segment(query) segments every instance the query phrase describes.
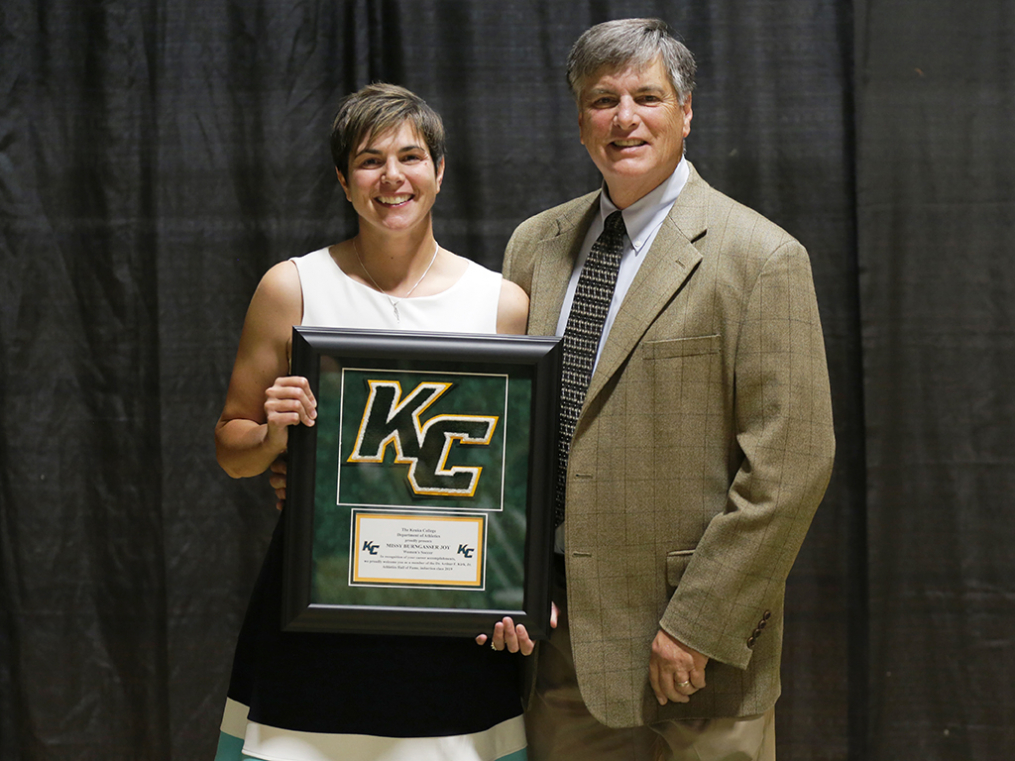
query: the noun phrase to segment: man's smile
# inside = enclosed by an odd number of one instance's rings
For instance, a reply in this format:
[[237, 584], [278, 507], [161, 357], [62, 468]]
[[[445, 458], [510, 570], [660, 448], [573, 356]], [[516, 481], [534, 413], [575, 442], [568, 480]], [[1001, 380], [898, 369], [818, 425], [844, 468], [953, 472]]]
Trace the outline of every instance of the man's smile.
[[635, 147], [645, 145], [646, 141], [638, 139], [629, 138], [627, 139], [618, 139], [611, 142], [614, 147], [621, 148]]

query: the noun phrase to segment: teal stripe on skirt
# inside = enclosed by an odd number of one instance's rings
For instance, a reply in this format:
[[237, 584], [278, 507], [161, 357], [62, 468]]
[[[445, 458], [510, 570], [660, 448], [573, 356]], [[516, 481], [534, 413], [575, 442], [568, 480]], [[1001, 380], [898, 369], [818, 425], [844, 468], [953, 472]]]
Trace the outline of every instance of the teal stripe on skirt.
[[[216, 755], [213, 761], [257, 761], [243, 754], [242, 750], [244, 743], [244, 739], [220, 732], [219, 740]], [[511, 761], [515, 761], [512, 757]]]

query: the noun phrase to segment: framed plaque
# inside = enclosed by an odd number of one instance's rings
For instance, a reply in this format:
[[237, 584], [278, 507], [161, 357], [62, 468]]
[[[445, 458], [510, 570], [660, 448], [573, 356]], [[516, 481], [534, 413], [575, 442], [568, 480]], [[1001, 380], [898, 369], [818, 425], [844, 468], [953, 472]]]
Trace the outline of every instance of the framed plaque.
[[447, 334], [294, 327], [292, 347], [292, 374], [307, 377], [318, 403], [315, 425], [290, 428], [285, 526], [282, 627], [287, 630], [466, 636], [490, 631], [504, 615], [524, 624], [532, 638], [548, 637], [553, 494], [560, 367], [560, 338], [474, 334]]

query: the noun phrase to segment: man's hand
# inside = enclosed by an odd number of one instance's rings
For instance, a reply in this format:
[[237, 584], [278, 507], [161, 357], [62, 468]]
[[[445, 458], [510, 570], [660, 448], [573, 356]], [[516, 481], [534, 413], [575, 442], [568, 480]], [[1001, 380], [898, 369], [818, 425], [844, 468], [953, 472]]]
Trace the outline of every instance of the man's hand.
[[275, 492], [277, 500], [276, 508], [281, 511], [285, 503], [286, 493], [286, 484], [287, 466], [286, 453], [283, 453], [271, 464], [269, 482]]
[[690, 695], [706, 686], [705, 671], [709, 658], [697, 651], [683, 644], [666, 632], [660, 629], [653, 641], [650, 660], [650, 682], [660, 705], [665, 705], [670, 701], [685, 703], [689, 702]]

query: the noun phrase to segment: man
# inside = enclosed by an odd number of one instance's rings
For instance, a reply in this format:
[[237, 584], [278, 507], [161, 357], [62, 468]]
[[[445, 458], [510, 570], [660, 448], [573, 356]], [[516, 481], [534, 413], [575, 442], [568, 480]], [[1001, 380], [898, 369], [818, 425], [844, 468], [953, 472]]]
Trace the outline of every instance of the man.
[[538, 649], [535, 682], [527, 717], [531, 757], [537, 761], [662, 758], [685, 759], [774, 759], [773, 707], [778, 696], [785, 581], [830, 476], [834, 448], [826, 360], [807, 253], [798, 242], [773, 224], [708, 186], [682, 154], [692, 119], [693, 56], [658, 20], [630, 19], [597, 25], [580, 36], [568, 59], [568, 79], [577, 102], [581, 140], [605, 180], [602, 189], [530, 218], [517, 229], [507, 248], [503, 273], [531, 294], [529, 333], [565, 335], [560, 501], [563, 522], [557, 530], [559, 627]]

